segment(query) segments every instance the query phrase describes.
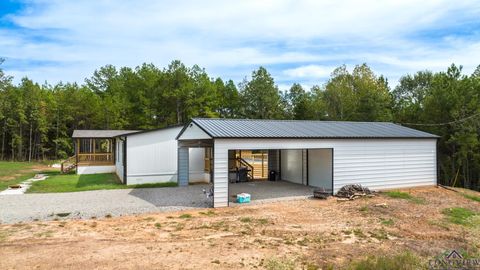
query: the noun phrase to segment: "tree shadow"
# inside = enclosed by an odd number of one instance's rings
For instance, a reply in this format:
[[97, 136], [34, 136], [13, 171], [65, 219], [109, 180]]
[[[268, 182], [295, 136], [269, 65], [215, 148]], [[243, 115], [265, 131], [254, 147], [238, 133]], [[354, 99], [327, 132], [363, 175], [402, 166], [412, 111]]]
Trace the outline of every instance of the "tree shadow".
[[107, 186], [105, 187], [111, 186], [122, 185], [122, 184], [115, 174], [88, 174], [86, 175], [78, 175], [78, 180], [76, 186], [77, 188], [81, 188], [99, 186]]

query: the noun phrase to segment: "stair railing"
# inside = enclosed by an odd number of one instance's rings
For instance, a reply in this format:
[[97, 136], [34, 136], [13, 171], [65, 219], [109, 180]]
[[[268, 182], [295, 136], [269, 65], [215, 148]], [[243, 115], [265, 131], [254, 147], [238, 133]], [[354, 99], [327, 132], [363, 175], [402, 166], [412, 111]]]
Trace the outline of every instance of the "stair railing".
[[249, 176], [251, 180], [254, 180], [254, 167], [249, 163], [247, 161], [240, 157], [238, 157], [236, 158], [237, 164], [237, 168], [241, 166], [242, 164], [245, 168], [246, 167], [250, 169], [247, 171], [247, 176]]
[[73, 168], [77, 166], [76, 161], [76, 156], [72, 156], [68, 158], [61, 162], [61, 173], [66, 173], [70, 171]]

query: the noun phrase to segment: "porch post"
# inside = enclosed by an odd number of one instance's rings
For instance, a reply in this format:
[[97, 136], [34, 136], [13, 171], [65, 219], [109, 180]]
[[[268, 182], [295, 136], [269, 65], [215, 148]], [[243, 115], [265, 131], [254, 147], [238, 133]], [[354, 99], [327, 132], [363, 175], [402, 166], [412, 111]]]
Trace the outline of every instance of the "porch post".
[[79, 160], [80, 148], [80, 139], [76, 139], [75, 152], [76, 165], [77, 163], [78, 165]]
[[178, 177], [177, 181], [179, 186], [188, 186], [189, 182], [189, 148], [187, 147], [179, 147], [178, 150], [178, 159], [177, 164], [178, 172], [177, 177]]

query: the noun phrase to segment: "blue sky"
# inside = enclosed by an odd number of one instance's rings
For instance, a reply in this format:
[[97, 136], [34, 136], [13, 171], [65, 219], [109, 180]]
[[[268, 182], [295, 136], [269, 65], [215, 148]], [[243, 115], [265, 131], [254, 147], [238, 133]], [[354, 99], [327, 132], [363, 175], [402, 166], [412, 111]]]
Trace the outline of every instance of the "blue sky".
[[106, 64], [135, 67], [146, 61], [162, 68], [176, 58], [189, 66], [197, 64], [205, 68], [211, 76], [232, 79], [237, 83], [259, 66], [266, 66], [281, 89], [286, 89], [295, 81], [307, 87], [324, 84], [335, 67], [345, 64], [350, 70], [354, 65], [366, 62], [377, 73], [387, 77], [391, 85], [396, 85], [401, 75], [427, 69], [435, 71], [445, 70], [452, 62], [464, 66], [465, 73], [471, 73], [480, 62], [480, 1], [457, 0], [453, 1], [359, 1], [349, 0], [327, 1], [248, 0], [238, 1], [146, 1], [88, 1], [38, 0], [20, 1], [0, 0], [0, 57], [7, 59], [2, 66], [6, 73], [15, 77], [17, 83], [24, 75], [40, 83], [65, 81], [82, 83], [96, 69]]

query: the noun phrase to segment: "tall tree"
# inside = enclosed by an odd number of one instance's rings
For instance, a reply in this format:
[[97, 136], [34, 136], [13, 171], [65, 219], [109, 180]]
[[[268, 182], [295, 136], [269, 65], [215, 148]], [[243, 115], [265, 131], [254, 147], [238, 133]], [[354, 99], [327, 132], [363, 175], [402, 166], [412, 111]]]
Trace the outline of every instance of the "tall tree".
[[334, 70], [331, 79], [326, 83], [325, 100], [329, 117], [336, 120], [369, 121], [390, 121], [392, 118], [391, 106], [392, 108], [392, 101], [387, 82], [382, 76], [377, 77], [372, 70], [365, 64], [355, 66], [352, 73], [349, 73], [345, 65]]
[[239, 117], [240, 113], [240, 97], [237, 88], [232, 80], [228, 80], [226, 84], [219, 78], [215, 79], [215, 84], [217, 92], [217, 110], [220, 117], [225, 118], [234, 118]]
[[300, 120], [310, 120], [317, 119], [317, 114], [316, 109], [320, 108], [314, 105], [315, 100], [315, 94], [311, 91], [309, 92], [305, 91], [301, 85], [297, 83], [294, 83], [287, 93], [287, 107], [289, 118]]
[[281, 117], [283, 115], [283, 111], [280, 94], [278, 89], [274, 82], [273, 78], [264, 67], [260, 67], [259, 69], [252, 72], [252, 77], [250, 81], [244, 80], [244, 82], [240, 84], [240, 92], [242, 108], [241, 107], [243, 117], [257, 119], [273, 119]]

